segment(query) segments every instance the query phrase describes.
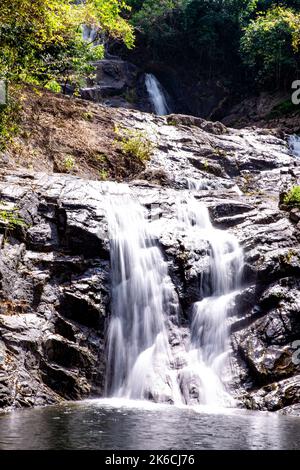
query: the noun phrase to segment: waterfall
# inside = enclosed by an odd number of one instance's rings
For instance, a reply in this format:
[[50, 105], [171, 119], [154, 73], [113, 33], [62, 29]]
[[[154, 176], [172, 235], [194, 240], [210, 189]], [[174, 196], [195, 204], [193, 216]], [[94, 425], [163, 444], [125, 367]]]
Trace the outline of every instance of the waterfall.
[[300, 136], [296, 135], [293, 135], [289, 137], [289, 144], [293, 153], [296, 157], [300, 157]]
[[[208, 209], [188, 193], [178, 205], [178, 217], [179, 227], [184, 231], [192, 249], [197, 249], [201, 241], [206, 240], [210, 247], [210, 285], [204, 282], [200, 283], [199, 292], [200, 301], [194, 304], [192, 311], [191, 334], [191, 340], [188, 352], [188, 365], [181, 373], [181, 379], [185, 386], [185, 401], [192, 401], [208, 405], [214, 405], [219, 404], [225, 406], [232, 405], [233, 401], [224, 386], [226, 371], [230, 369], [227, 363], [229, 350], [229, 337], [226, 318], [240, 285], [243, 263], [243, 253], [235, 237], [228, 233], [214, 228], [211, 223]], [[191, 388], [194, 396], [191, 397]], [[186, 389], [189, 383], [189, 390]]]
[[226, 375], [229, 345], [226, 317], [238, 288], [243, 264], [242, 251], [236, 239], [230, 234], [213, 228], [207, 208], [196, 200], [190, 191], [182, 192], [176, 206], [178, 235], [184, 235], [189, 250], [196, 250], [201, 242], [207, 242], [210, 263], [209, 270], [209, 281], [201, 282], [199, 288], [199, 302], [193, 304], [189, 340], [173, 341], [179, 330], [178, 325], [179, 300], [168, 272], [168, 266], [161, 251], [157, 237], [153, 234], [144, 209], [134, 198], [126, 184], [106, 183], [105, 188], [107, 200], [107, 216], [109, 229], [112, 278], [112, 314], [108, 331], [107, 350], [108, 357], [107, 378], [107, 393], [111, 396], [181, 404], [232, 405], [232, 400], [226, 389]]
[[170, 114], [170, 109], [168, 105], [166, 97], [162, 86], [155, 76], [152, 74], [146, 74], [145, 79], [146, 88], [150, 98], [154, 110], [157, 115], [165, 115]]
[[108, 369], [107, 386], [110, 395], [138, 399], [153, 399], [157, 401], [177, 402], [180, 396], [174, 373], [171, 369], [171, 354], [168, 338], [167, 323], [172, 316], [177, 316], [178, 302], [168, 272], [167, 265], [158, 246], [156, 238], [150, 233], [143, 209], [132, 197], [126, 185], [107, 185], [109, 196], [107, 213], [110, 233], [110, 243], [112, 274], [112, 315], [108, 335]]

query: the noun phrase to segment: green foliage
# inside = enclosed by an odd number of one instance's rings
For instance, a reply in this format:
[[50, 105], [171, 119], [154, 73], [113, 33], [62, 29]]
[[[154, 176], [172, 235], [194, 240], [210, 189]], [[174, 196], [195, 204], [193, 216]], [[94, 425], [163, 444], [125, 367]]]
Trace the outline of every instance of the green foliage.
[[93, 113], [89, 111], [85, 112], [84, 112], [82, 116], [84, 120], [88, 121], [92, 121], [93, 119]]
[[100, 29], [102, 34], [105, 33], [105, 34], [114, 38], [122, 40], [129, 49], [134, 46], [134, 35], [133, 30], [126, 20], [122, 16], [122, 12], [130, 12], [130, 7], [126, 4], [125, 0], [86, 0], [86, 23], [96, 26]]
[[[47, 65], [43, 64], [43, 71], [36, 70], [33, 76], [36, 78], [36, 82], [43, 84], [48, 88], [50, 83], [72, 84], [77, 88], [84, 84], [84, 78], [86, 77], [93, 76], [95, 69], [92, 63], [104, 57], [104, 46], [93, 46], [93, 44], [88, 44], [83, 40], [81, 31], [77, 32], [72, 41], [70, 40], [65, 47], [53, 47], [51, 51], [51, 60], [48, 60]], [[29, 82], [30, 80], [28, 75], [23, 77], [23, 81]]]
[[292, 8], [296, 10], [300, 8], [300, 0], [281, 0], [277, 1], [271, 0], [247, 0], [242, 3], [244, 3], [240, 16], [243, 21], [245, 27], [250, 22], [248, 21], [255, 19], [259, 13], [260, 14], [265, 13], [272, 8], [280, 6], [284, 8]]
[[109, 175], [108, 171], [104, 169], [103, 169], [99, 171], [99, 177], [101, 181], [106, 181], [108, 179]]
[[285, 197], [284, 199], [284, 203], [287, 205], [292, 206], [300, 206], [300, 186], [294, 186]]
[[64, 158], [63, 165], [66, 172], [71, 172], [75, 169], [76, 163], [75, 158], [70, 155], [68, 155]]
[[131, 21], [143, 35], [155, 59], [180, 61], [184, 60], [193, 61], [199, 72], [209, 75], [225, 73], [229, 80], [248, 80], [249, 85], [254, 81], [259, 85], [278, 86], [290, 86], [293, 77], [297, 78], [297, 72], [300, 66], [299, 48], [300, 22], [300, 0], [282, 0], [274, 2], [273, 0], [160, 0], [128, 0], [133, 12]]
[[206, 70], [211, 70], [211, 65], [226, 67], [232, 57], [237, 55], [240, 35], [239, 20], [239, 14], [246, 0], [216, 0], [212, 1], [204, 0], [163, 0], [159, 2], [152, 0], [146, 0], [139, 2], [135, 1], [131, 3], [134, 9], [133, 23], [145, 36], [149, 44], [158, 57], [169, 57], [170, 53], [175, 57], [179, 55], [191, 57], [196, 60], [199, 68], [203, 65]]
[[270, 119], [278, 118], [279, 117], [296, 112], [297, 114], [300, 113], [300, 106], [295, 106], [290, 99], [286, 100], [279, 104], [275, 106], [269, 114], [268, 117]]
[[[5, 79], [11, 84], [22, 82], [37, 85], [41, 85], [54, 92], [65, 91], [67, 83], [73, 85], [76, 93], [85, 78], [92, 75], [96, 69], [91, 63], [103, 58], [105, 43], [110, 36], [124, 42], [128, 48], [133, 46], [134, 38], [133, 29], [121, 15], [129, 9], [123, 0], [87, 0], [83, 2], [76, 2], [72, 0], [1, 0], [0, 7], [0, 79]], [[10, 90], [10, 99], [8, 105], [0, 107], [0, 151], [4, 149], [18, 132], [18, 114], [19, 108], [18, 99]], [[89, 43], [83, 39], [82, 28], [83, 23], [97, 31], [96, 43]], [[68, 158], [64, 163], [65, 171], [72, 171], [76, 163]]]
[[[90, 63], [103, 57], [104, 47], [103, 42], [110, 36], [123, 41], [128, 47], [132, 47], [134, 39], [133, 30], [121, 15], [126, 7], [125, 1], [113, 0], [87, 0], [83, 2], [75, 2], [71, 0], [1, 0], [0, 9], [0, 77], [13, 81], [24, 81], [28, 83], [41, 84], [51, 88], [55, 82], [65, 82], [66, 80], [77, 83], [80, 77], [94, 70]], [[90, 25], [98, 34], [96, 39], [103, 39], [102, 44], [98, 45], [90, 44], [83, 40], [81, 28], [83, 24]]]
[[275, 80], [278, 86], [287, 75], [296, 74], [298, 68], [300, 64], [300, 56], [299, 52], [300, 40], [300, 13], [278, 6], [259, 14], [255, 20], [251, 20], [249, 24], [245, 29], [245, 33], [241, 41], [241, 50], [243, 54], [245, 63], [252, 69], [254, 69], [257, 80], [263, 83]]
[[174, 14], [175, 10], [183, 5], [184, 1], [182, 0], [161, 0], [158, 2], [154, 0], [146, 0], [142, 2], [139, 9], [136, 1], [135, 4], [137, 11], [133, 17], [133, 22], [138, 26], [142, 28], [145, 32], [149, 31], [153, 34], [154, 30], [159, 29], [159, 24], [162, 20], [165, 24], [170, 17], [170, 16]]
[[61, 86], [57, 81], [53, 79], [54, 80], [50, 80], [45, 86], [45, 88], [55, 93], [60, 93], [61, 91]]
[[[4, 223], [6, 229], [11, 230], [15, 229], [18, 227], [24, 227], [27, 225], [26, 224], [23, 219], [19, 216], [18, 210], [16, 208], [12, 209], [2, 209], [4, 208], [0, 209], [0, 222]], [[0, 201], [1, 206], [5, 206], [5, 204], [4, 203]]]
[[17, 135], [19, 131], [19, 127], [18, 123], [19, 119], [19, 114], [21, 107], [19, 100], [19, 95], [16, 88], [10, 91], [8, 102], [6, 105], [0, 105], [0, 151], [4, 151], [8, 144], [12, 141], [13, 137]]
[[141, 131], [134, 129], [120, 128], [116, 127], [115, 132], [117, 136], [117, 140], [123, 153], [136, 159], [142, 162], [149, 161], [153, 153], [155, 146], [151, 140], [146, 132]]
[[125, 100], [130, 103], [134, 104], [137, 100], [137, 94], [135, 89], [128, 89], [123, 95]]

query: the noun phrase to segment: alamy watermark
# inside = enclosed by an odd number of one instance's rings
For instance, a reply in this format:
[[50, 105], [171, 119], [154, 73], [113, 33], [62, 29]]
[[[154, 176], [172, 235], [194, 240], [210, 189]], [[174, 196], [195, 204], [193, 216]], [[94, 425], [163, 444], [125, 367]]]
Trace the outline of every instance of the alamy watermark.
[[0, 105], [5, 105], [7, 102], [7, 84], [5, 80], [0, 80]]
[[300, 103], [300, 80], [295, 80], [292, 84], [292, 90], [295, 90], [292, 94], [291, 100], [292, 98], [292, 103], [295, 105], [299, 105]]

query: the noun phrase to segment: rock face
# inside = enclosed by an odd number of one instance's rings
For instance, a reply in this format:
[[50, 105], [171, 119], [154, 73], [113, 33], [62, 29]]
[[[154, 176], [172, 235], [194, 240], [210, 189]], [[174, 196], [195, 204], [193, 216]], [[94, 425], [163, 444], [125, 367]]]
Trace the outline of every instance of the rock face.
[[[240, 406], [296, 414], [300, 400], [300, 298], [299, 294], [300, 274], [299, 223], [278, 207], [280, 189], [300, 182], [300, 168], [295, 158], [291, 156], [286, 143], [273, 132], [250, 129], [232, 130], [219, 123], [212, 123], [186, 116], [155, 117], [137, 112], [112, 110], [112, 119], [127, 127], [146, 131], [157, 146], [145, 171], [129, 183], [133, 194], [154, 218], [160, 218], [163, 226], [160, 241], [181, 306], [179, 329], [184, 337], [192, 303], [198, 300], [199, 276], [209, 279], [208, 258], [211, 250], [206, 242], [200, 247], [189, 247], [183, 234], [176, 234], [176, 202], [183, 189], [191, 188], [195, 197], [207, 206], [215, 227], [235, 233], [244, 250], [245, 263], [242, 286], [228, 321], [231, 329], [232, 359], [234, 374], [232, 391]], [[0, 179], [0, 224], [0, 407], [6, 408], [54, 403], [64, 399], [77, 399], [104, 394], [105, 368], [105, 334], [110, 314], [110, 267], [105, 184], [69, 176], [6, 172]]]
[[103, 59], [95, 64], [96, 70], [95, 78], [87, 80], [87, 86], [81, 89], [81, 96], [83, 99], [105, 104], [107, 106], [116, 108], [121, 107], [129, 109], [138, 109], [147, 112], [151, 112], [151, 106], [145, 84], [145, 75], [137, 66], [116, 57], [111, 59]]
[[[59, 196], [65, 184], [63, 179], [54, 181], [49, 193], [41, 193], [33, 178], [9, 178], [1, 182], [1, 199], [19, 207], [19, 216], [26, 225], [15, 228], [2, 221], [0, 268], [1, 295], [0, 300], [0, 340], [1, 360], [0, 364], [1, 406], [29, 406], [56, 402], [62, 398], [76, 399], [102, 393], [104, 376], [104, 342], [105, 322], [109, 297], [109, 267], [107, 250], [95, 235], [91, 226], [86, 230], [89, 220], [89, 208], [76, 201], [65, 201], [67, 205], [62, 207]], [[40, 185], [48, 180], [41, 178]]]

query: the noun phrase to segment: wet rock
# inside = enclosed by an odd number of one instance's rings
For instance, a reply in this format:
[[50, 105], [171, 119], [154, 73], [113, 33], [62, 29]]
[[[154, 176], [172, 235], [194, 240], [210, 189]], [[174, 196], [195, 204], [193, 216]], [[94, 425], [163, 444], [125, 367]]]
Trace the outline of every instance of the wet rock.
[[2, 165], [8, 165], [9, 163], [10, 158], [8, 154], [9, 153], [4, 152], [0, 152], [0, 161]]
[[[99, 99], [117, 95], [125, 92], [127, 88], [134, 87], [138, 70], [134, 65], [122, 60], [117, 59], [111, 60], [104, 59], [96, 63], [96, 77], [94, 81], [96, 85], [94, 88], [90, 88], [82, 89], [82, 97], [92, 99], [95, 101], [100, 101]], [[97, 94], [99, 91], [99, 97]]]
[[215, 134], [217, 135], [222, 134], [226, 134], [228, 131], [226, 127], [220, 122], [210, 122], [198, 117], [190, 116], [188, 115], [172, 114], [167, 117], [167, 121], [172, 124], [174, 124], [189, 127], [197, 127], [209, 133]]
[[293, 416], [299, 416], [300, 418], [300, 404], [297, 404], [289, 406], [283, 408], [277, 412], [282, 415], [288, 416], [292, 415]]
[[290, 211], [290, 220], [295, 223], [297, 224], [300, 220], [300, 209], [296, 208], [295, 208]]
[[145, 84], [145, 74], [140, 69], [130, 62], [122, 60], [116, 56], [110, 58], [106, 58], [95, 63], [96, 70], [95, 77], [88, 79], [85, 87], [81, 88], [80, 93], [83, 99], [105, 104], [105, 105], [113, 108], [136, 109], [148, 112], [152, 111], [148, 93]]
[[[96, 208], [83, 205], [79, 187], [74, 188], [74, 181], [67, 187], [64, 179], [56, 178], [51, 182], [41, 174], [39, 189], [32, 190], [30, 179], [22, 176], [1, 183], [1, 199], [5, 198], [14, 206], [18, 205], [20, 217], [27, 222], [24, 231], [12, 230], [6, 236], [6, 241], [0, 252], [0, 380], [1, 388], [0, 399], [2, 407], [34, 406], [54, 403], [66, 398], [76, 399], [96, 393], [100, 394], [104, 386], [104, 326], [110, 300], [109, 283], [108, 254], [104, 245], [100, 223], [90, 224], [87, 219]], [[68, 196], [64, 197], [65, 208], [61, 204], [60, 197], [65, 189]], [[41, 195], [48, 182], [50, 188]]]
[[264, 387], [250, 395], [251, 407], [254, 409], [262, 409], [270, 411], [276, 411], [283, 408], [290, 407], [294, 405], [298, 405], [300, 400], [300, 375], [295, 375], [297, 376], [279, 382], [275, 382], [270, 385]]
[[58, 248], [59, 244], [58, 236], [57, 232], [57, 228], [55, 224], [48, 223], [44, 223], [37, 226], [30, 227], [27, 233], [28, 237], [28, 244], [31, 249], [43, 251], [52, 251], [53, 248]]

